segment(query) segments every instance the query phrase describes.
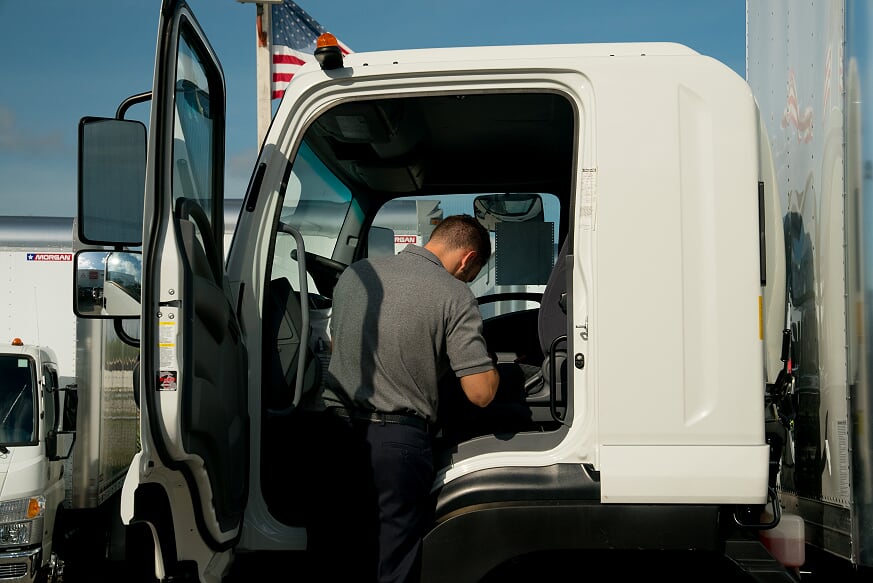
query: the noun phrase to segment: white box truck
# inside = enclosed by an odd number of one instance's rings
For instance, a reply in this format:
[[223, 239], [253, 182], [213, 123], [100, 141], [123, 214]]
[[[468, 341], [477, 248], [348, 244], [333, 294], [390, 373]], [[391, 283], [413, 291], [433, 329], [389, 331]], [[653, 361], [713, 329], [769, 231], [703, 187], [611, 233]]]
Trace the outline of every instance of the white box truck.
[[791, 332], [794, 382], [790, 395], [793, 410], [783, 419], [785, 447], [781, 465], [779, 492], [784, 512], [801, 518], [800, 534], [810, 551], [807, 563], [845, 564], [873, 578], [873, 416], [873, 364], [870, 341], [873, 336], [873, 272], [871, 258], [873, 226], [869, 196], [873, 191], [873, 165], [871, 161], [873, 73], [870, 60], [873, 13], [867, 1], [841, 0], [803, 2], [747, 0], [747, 76], [762, 113], [771, 144], [777, 180], [772, 187], [779, 197], [788, 267], [786, 326]]
[[[153, 542], [155, 579], [189, 578], [210, 583], [250, 579], [280, 567], [287, 577], [314, 581], [324, 567], [307, 561], [307, 516], [332, 502], [306, 486], [312, 440], [297, 412], [314, 406], [329, 353], [321, 322], [330, 317], [333, 284], [344, 267], [370, 254], [372, 225], [384, 243], [385, 203], [403, 199], [438, 201], [444, 215], [466, 211], [494, 233], [494, 257], [472, 286], [487, 313], [484, 326], [489, 349], [503, 356], [497, 403], [523, 415], [504, 418], [500, 406], [479, 417], [450, 406], [437, 425], [433, 521], [424, 537], [422, 579], [427, 582], [549, 580], [607, 572], [614, 578], [660, 575], [672, 581], [797, 581], [796, 565], [779, 563], [760, 536], [779, 527], [778, 478], [782, 449], [768, 417], [787, 413], [792, 361], [784, 352], [786, 273], [783, 219], [766, 128], [749, 84], [727, 66], [681, 45], [668, 43], [472, 47], [343, 54], [328, 38], [289, 84], [258, 158], [225, 259], [223, 198], [225, 94], [222, 67], [186, 3], [163, 1], [153, 89], [120, 104], [115, 117], [81, 119], [79, 240], [141, 258], [141, 357], [142, 446], [126, 477], [121, 508], [125, 524], [145, 524]], [[150, 129], [123, 117], [130, 104], [151, 98]]]
[[[113, 538], [124, 532], [117, 518], [120, 490], [126, 470], [137, 448], [138, 416], [133, 397], [133, 371], [139, 350], [121, 342], [111, 322], [77, 319], [70, 306], [78, 278], [73, 268], [74, 222], [70, 217], [1, 217], [0, 222], [0, 270], [3, 280], [3, 302], [0, 306], [0, 360], [4, 366], [1, 378], [3, 399], [14, 397], [12, 415], [4, 417], [2, 426], [7, 436], [2, 442], [3, 479], [0, 483], [0, 573], [4, 580], [30, 581], [39, 576], [51, 581], [67, 573], [68, 579], [78, 572], [97, 573], [108, 555], [115, 559], [122, 548]], [[14, 418], [28, 420], [26, 437], [10, 438]], [[138, 322], [132, 321], [121, 329], [135, 335]], [[35, 517], [19, 514], [38, 507]], [[89, 273], [79, 273], [78, 277], [94, 282]]]

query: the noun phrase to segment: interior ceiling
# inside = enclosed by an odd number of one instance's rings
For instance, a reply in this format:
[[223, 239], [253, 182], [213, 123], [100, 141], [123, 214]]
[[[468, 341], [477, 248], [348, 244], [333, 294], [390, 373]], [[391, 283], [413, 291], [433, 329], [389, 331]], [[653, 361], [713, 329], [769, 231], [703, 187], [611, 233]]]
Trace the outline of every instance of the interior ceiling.
[[308, 130], [306, 141], [327, 166], [354, 191], [368, 190], [388, 196], [494, 192], [550, 192], [562, 197], [568, 196], [571, 184], [575, 123], [573, 108], [565, 98], [551, 93], [489, 93], [480, 94], [420, 97], [347, 102], [328, 111]]

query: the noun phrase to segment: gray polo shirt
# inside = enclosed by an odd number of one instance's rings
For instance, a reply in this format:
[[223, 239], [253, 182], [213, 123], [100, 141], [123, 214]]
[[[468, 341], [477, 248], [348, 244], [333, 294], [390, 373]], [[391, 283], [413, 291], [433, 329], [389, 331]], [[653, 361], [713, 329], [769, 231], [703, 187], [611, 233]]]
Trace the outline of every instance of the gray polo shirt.
[[344, 405], [382, 412], [416, 414], [432, 422], [436, 420], [439, 377], [450, 370], [459, 377], [494, 369], [482, 333], [482, 320], [476, 300], [467, 284], [453, 277], [434, 254], [421, 247], [410, 245], [395, 256], [361, 260], [350, 265], [342, 274], [334, 290], [334, 303], [331, 322], [333, 349], [324, 397], [326, 406]]

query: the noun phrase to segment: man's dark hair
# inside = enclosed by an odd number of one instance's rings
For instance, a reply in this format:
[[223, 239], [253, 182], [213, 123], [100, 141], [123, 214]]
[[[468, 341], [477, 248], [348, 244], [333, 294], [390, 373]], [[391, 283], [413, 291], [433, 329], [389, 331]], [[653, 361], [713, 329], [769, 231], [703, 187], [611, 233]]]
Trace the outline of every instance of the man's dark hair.
[[463, 214], [447, 216], [436, 226], [430, 236], [430, 240], [437, 240], [452, 249], [469, 248], [476, 251], [480, 267], [488, 263], [491, 253], [491, 244], [488, 230], [472, 216]]

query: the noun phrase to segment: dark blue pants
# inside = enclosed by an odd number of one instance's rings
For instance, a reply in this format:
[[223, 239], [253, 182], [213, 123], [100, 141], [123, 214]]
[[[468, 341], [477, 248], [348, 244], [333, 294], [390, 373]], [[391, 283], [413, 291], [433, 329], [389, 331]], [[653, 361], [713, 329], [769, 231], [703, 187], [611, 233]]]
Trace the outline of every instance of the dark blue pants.
[[379, 557], [377, 582], [382, 583], [410, 583], [420, 580], [422, 540], [433, 514], [430, 492], [434, 476], [431, 436], [424, 430], [406, 425], [355, 421], [363, 425], [364, 437], [369, 446], [374, 483], [378, 498], [379, 520]]
[[414, 583], [420, 580], [422, 538], [432, 519], [433, 504], [430, 492], [434, 476], [431, 436], [423, 429], [401, 424], [342, 419], [329, 413], [310, 415], [300, 439], [305, 445], [306, 457], [300, 465], [300, 487], [310, 502], [305, 510], [311, 558], [325, 580], [340, 580], [346, 583]]

